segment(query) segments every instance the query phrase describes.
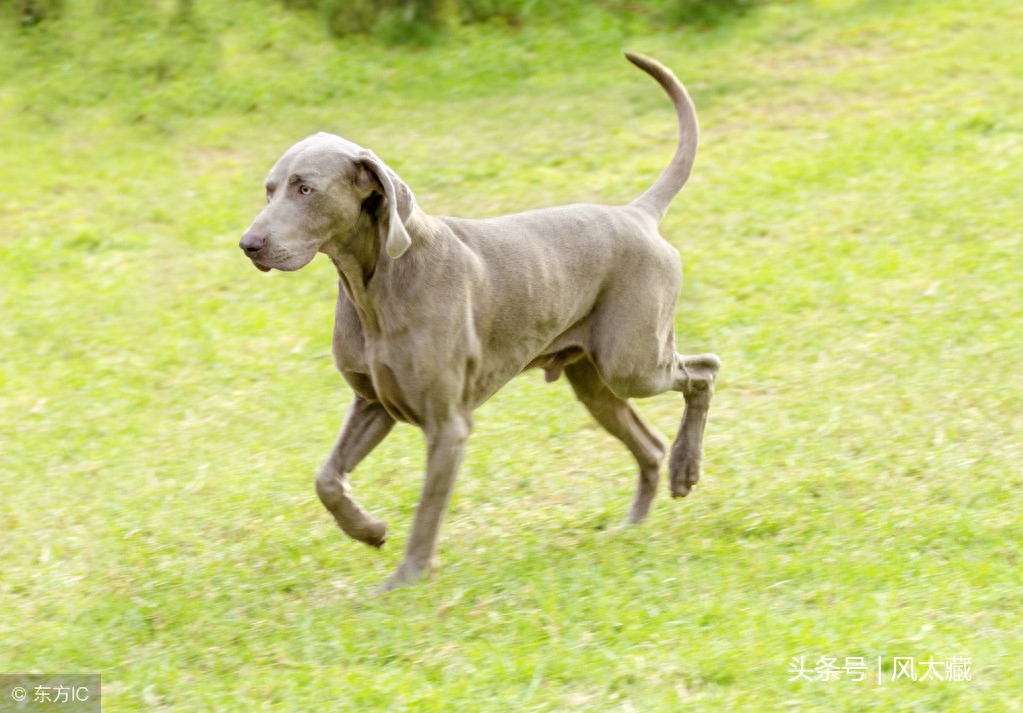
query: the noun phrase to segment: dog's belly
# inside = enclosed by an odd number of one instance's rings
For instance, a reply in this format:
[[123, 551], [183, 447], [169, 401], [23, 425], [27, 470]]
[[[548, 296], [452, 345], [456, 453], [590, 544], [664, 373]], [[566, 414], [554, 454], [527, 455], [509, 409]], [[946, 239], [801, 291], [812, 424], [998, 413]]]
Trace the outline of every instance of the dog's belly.
[[580, 347], [573, 346], [551, 353], [546, 353], [535, 358], [527, 365], [525, 370], [539, 368], [545, 371], [545, 380], [549, 383], [556, 381], [559, 377], [564, 367], [585, 356], [584, 350]]
[[589, 320], [583, 318], [567, 329], [553, 331], [547, 335], [533, 334], [531, 339], [521, 339], [514, 347], [499, 339], [488, 340], [475, 368], [469, 372], [468, 401], [474, 409], [485, 402], [506, 384], [524, 371], [537, 368], [544, 370], [546, 381], [551, 382], [556, 381], [565, 366], [587, 356], [588, 345], [585, 337]]

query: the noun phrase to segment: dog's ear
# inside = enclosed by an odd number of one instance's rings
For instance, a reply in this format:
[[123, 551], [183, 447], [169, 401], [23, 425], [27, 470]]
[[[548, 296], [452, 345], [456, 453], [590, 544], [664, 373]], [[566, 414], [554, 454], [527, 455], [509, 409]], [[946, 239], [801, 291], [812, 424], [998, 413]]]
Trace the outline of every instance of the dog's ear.
[[380, 222], [380, 232], [388, 257], [397, 258], [403, 255], [411, 245], [411, 239], [403, 222], [411, 215], [414, 204], [414, 197], [409, 187], [373, 153], [367, 150], [360, 158], [360, 167], [368, 172], [369, 176], [365, 177], [376, 183], [382, 191], [386, 204], [386, 219]]

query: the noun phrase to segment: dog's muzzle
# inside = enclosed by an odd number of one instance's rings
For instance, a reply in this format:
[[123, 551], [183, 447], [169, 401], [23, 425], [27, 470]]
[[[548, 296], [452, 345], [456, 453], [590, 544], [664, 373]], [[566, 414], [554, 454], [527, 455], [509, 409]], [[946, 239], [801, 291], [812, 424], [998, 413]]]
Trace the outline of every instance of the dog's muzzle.
[[267, 236], [255, 233], [250, 230], [243, 235], [239, 243], [240, 248], [259, 270], [265, 272], [269, 272], [271, 268], [260, 263], [257, 258], [266, 246], [267, 242]]

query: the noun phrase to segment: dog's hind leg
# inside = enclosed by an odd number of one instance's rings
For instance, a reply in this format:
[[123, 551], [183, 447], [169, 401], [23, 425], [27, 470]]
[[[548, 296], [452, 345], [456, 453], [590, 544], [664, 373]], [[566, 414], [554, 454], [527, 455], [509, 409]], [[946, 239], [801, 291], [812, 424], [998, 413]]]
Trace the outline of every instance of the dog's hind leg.
[[685, 408], [678, 432], [673, 443], [669, 463], [669, 472], [672, 497], [685, 497], [700, 478], [703, 450], [703, 441], [706, 422], [717, 374], [721, 363], [717, 355], [709, 354], [690, 356], [676, 354], [672, 389], [682, 393], [685, 400]]
[[[634, 349], [606, 349], [596, 361], [597, 372], [613, 393], [622, 399], [647, 397], [673, 390], [683, 393], [685, 401], [685, 411], [669, 457], [669, 471], [672, 497], [685, 497], [700, 478], [705, 425], [721, 359], [712, 354], [686, 356], [676, 353], [668, 347], [658, 355], [655, 364], [649, 353]], [[614, 342], [606, 341], [609, 345], [619, 347], [632, 343], [641, 343], [637, 336], [633, 342], [625, 341], [619, 331]]]
[[635, 457], [639, 466], [639, 476], [634, 498], [625, 519], [626, 524], [639, 523], [647, 517], [659, 478], [659, 470], [667, 451], [667, 442], [643, 420], [630, 402], [614, 395], [600, 377], [592, 363], [584, 358], [565, 366], [565, 373], [576, 395], [602, 427], [624, 444]]
[[380, 403], [356, 395], [351, 404], [330, 456], [316, 477], [316, 487], [318, 495], [325, 507], [331, 512], [340, 528], [352, 538], [378, 548], [386, 541], [386, 523], [370, 515], [351, 495], [347, 476], [389, 433], [395, 422]]

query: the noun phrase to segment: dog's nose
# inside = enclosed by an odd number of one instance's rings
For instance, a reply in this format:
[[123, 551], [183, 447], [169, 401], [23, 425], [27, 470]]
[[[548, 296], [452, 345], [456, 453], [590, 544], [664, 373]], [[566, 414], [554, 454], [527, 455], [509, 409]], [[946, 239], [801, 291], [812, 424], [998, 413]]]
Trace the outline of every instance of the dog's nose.
[[265, 246], [267, 242], [266, 236], [247, 231], [240, 240], [239, 246], [249, 257], [253, 256], [259, 253]]

